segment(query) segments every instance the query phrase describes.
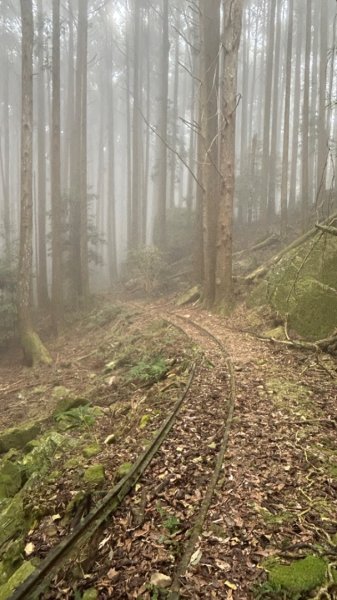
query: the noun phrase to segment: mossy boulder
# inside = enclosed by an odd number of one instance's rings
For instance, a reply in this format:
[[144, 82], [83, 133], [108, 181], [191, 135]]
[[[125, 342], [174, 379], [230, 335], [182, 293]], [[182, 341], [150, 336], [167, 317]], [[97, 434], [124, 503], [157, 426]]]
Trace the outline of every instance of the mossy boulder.
[[264, 281], [260, 282], [254, 289], [248, 301], [249, 306], [259, 306], [268, 304], [284, 318], [287, 316], [290, 329], [295, 330], [301, 337], [311, 340], [321, 339], [330, 335], [337, 326], [337, 237], [314, 235], [299, 247], [289, 250], [278, 263], [271, 268]]
[[294, 562], [289, 565], [276, 564], [268, 569], [269, 573], [269, 583], [276, 589], [281, 589], [294, 594], [301, 594], [312, 591], [322, 585], [325, 580], [327, 566], [325, 560], [316, 556], [310, 555], [305, 558]]
[[85, 482], [92, 485], [96, 485], [104, 482], [105, 480], [105, 473], [103, 465], [99, 464], [95, 464], [88, 467], [85, 471], [83, 477]]
[[8, 460], [3, 463], [0, 467], [0, 501], [5, 498], [9, 498], [14, 496], [20, 489], [22, 485], [22, 476], [21, 467], [17, 464]]
[[0, 600], [5, 600], [10, 597], [17, 588], [34, 572], [35, 568], [33, 564], [29, 561], [25, 561], [19, 568], [10, 578], [5, 584], [0, 587]]
[[0, 434], [0, 453], [5, 453], [12, 449], [23, 449], [26, 445], [40, 434], [41, 430], [41, 423], [27, 423], [21, 426], [9, 429], [6, 430]]
[[63, 386], [58, 386], [54, 388], [52, 395], [57, 402], [53, 415], [56, 416], [69, 410], [90, 404], [89, 400], [83, 397], [78, 397], [73, 394], [69, 389]]
[[22, 495], [20, 491], [10, 502], [4, 510], [0, 514], [0, 546], [15, 536], [19, 532], [26, 531], [29, 527], [25, 516]]
[[45, 474], [49, 469], [52, 461], [57, 451], [63, 450], [70, 445], [70, 441], [66, 437], [55, 431], [49, 431], [47, 434], [36, 440], [31, 444], [32, 450], [25, 456], [21, 462], [22, 468], [24, 471], [26, 479], [28, 479], [34, 473], [41, 475]]

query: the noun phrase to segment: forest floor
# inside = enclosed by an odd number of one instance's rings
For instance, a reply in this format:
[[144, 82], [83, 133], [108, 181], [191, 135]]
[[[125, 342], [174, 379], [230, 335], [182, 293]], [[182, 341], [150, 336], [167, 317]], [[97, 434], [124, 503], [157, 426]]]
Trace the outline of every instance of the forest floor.
[[[110, 488], [147, 445], [168, 414], [187, 383], [191, 365], [197, 361], [197, 373], [174, 428], [139, 483], [95, 539], [84, 561], [78, 555], [69, 569], [58, 574], [43, 598], [81, 598], [85, 589], [98, 599], [166, 598], [165, 586], [170, 583], [188, 540], [214, 468], [228, 412], [231, 378], [226, 362], [213, 341], [188, 322], [199, 324], [221, 341], [230, 357], [236, 380], [235, 410], [221, 473], [203, 527], [195, 545], [189, 566], [181, 581], [181, 598], [247, 599], [252, 598], [337, 598], [334, 565], [337, 559], [337, 453], [336, 442], [337, 410], [336, 395], [337, 363], [332, 357], [265, 342], [245, 330], [249, 324], [246, 309], [240, 308], [228, 319], [194, 307], [178, 308], [171, 303], [121, 302], [106, 297], [98, 309], [70, 326], [58, 340], [48, 345], [54, 359], [53, 366], [30, 370], [21, 366], [15, 353], [0, 358], [1, 430], [37, 419], [43, 423], [41, 439], [56, 431], [58, 436], [39, 486], [29, 487], [29, 476], [23, 490], [24, 511], [34, 515], [22, 538], [20, 556], [36, 564], [83, 518]], [[66, 410], [68, 401], [81, 396], [100, 409], [79, 407]], [[90, 467], [102, 467], [97, 481], [89, 479]], [[14, 457], [21, 464], [27, 464], [21, 454]]]

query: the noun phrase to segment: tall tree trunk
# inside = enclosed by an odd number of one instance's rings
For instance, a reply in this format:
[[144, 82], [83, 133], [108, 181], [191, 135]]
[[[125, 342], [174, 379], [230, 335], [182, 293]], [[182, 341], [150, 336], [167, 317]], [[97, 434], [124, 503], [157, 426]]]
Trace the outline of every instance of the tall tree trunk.
[[87, 186], [87, 64], [88, 10], [88, 0], [81, 0], [79, 17], [80, 25], [82, 31], [83, 41], [81, 64], [82, 69], [81, 104], [81, 142], [80, 185], [80, 203], [81, 207], [80, 230], [80, 245], [81, 267], [81, 294], [83, 302], [86, 303], [89, 293], [89, 276], [88, 253], [88, 209]]
[[169, 37], [168, 14], [168, 0], [163, 0], [163, 10], [162, 49], [160, 69], [161, 76], [160, 91], [160, 108], [159, 127], [158, 154], [158, 177], [156, 207], [156, 213], [154, 237], [155, 243], [161, 250], [165, 250], [166, 246], [166, 215], [167, 193], [167, 144], [168, 100], [169, 53]]
[[61, 129], [60, 118], [60, 7], [59, 0], [53, 0], [53, 13], [52, 17], [53, 23], [52, 43], [53, 47], [52, 54], [52, 125], [51, 148], [51, 194], [52, 216], [52, 276], [51, 297], [52, 321], [54, 333], [57, 334], [62, 317], [63, 293], [62, 295], [62, 253], [61, 230], [62, 226], [61, 219], [62, 212], [61, 199], [61, 164], [60, 133]]
[[275, 24], [276, 0], [271, 0], [270, 8], [268, 32], [267, 57], [264, 108], [263, 137], [263, 150], [262, 173], [261, 200], [261, 213], [260, 217], [266, 226], [267, 223], [268, 188], [269, 182], [270, 138], [270, 123], [271, 109], [272, 87], [273, 60], [274, 54]]
[[285, 104], [284, 121], [283, 153], [282, 162], [281, 202], [281, 237], [285, 237], [287, 232], [288, 222], [288, 184], [289, 162], [289, 142], [290, 120], [291, 79], [292, 50], [293, 38], [293, 12], [294, 0], [289, 0], [288, 11], [288, 30], [287, 47], [286, 70]]
[[4, 160], [3, 171], [4, 203], [4, 227], [5, 249], [6, 262], [9, 264], [11, 260], [11, 230], [10, 207], [10, 131], [9, 96], [10, 72], [9, 57], [7, 52], [6, 57], [6, 64], [4, 80]]
[[203, 168], [202, 180], [205, 191], [203, 201], [204, 264], [204, 295], [205, 305], [209, 307], [214, 303], [215, 297], [217, 224], [219, 197], [218, 156], [218, 85], [219, 75], [218, 70], [220, 42], [220, 0], [200, 0], [200, 15], [201, 21], [200, 26], [202, 38], [201, 61], [201, 113], [202, 117], [201, 126], [201, 133], [203, 144], [203, 154], [202, 158]]
[[46, 241], [46, 149], [45, 116], [45, 88], [44, 65], [44, 45], [43, 40], [44, 24], [42, 0], [38, 1], [38, 21], [37, 25], [38, 29], [37, 54], [38, 69], [37, 82], [37, 129], [38, 173], [37, 189], [38, 201], [38, 271], [37, 284], [38, 302], [40, 307], [47, 307], [49, 300], [48, 293], [47, 270]]
[[317, 208], [321, 206], [325, 195], [326, 183], [327, 166], [329, 151], [328, 145], [327, 122], [327, 113], [326, 109], [327, 101], [327, 72], [328, 50], [327, 44], [328, 30], [328, 2], [320, 2], [320, 39], [319, 82], [319, 100], [318, 123], [318, 137], [317, 160], [317, 182], [316, 186], [317, 192]]
[[302, 185], [301, 190], [302, 200], [301, 204], [302, 210], [302, 227], [303, 233], [308, 229], [309, 223], [309, 98], [310, 76], [311, 35], [312, 19], [312, 0], [307, 0], [306, 7], [306, 38], [305, 57], [304, 80], [303, 105], [302, 116]]
[[295, 54], [296, 58], [296, 62], [294, 78], [293, 111], [293, 126], [292, 147], [291, 170], [289, 200], [289, 210], [292, 211], [295, 209], [297, 193], [297, 178], [298, 166], [299, 144], [299, 125], [300, 117], [301, 95], [301, 75], [302, 53], [303, 27], [302, 8], [297, 16], [297, 37]]
[[19, 262], [17, 294], [19, 333], [26, 363], [31, 366], [39, 362], [47, 363], [51, 362], [50, 356], [33, 328], [31, 313], [32, 246], [33, 214], [32, 174], [33, 154], [33, 140], [32, 136], [33, 122], [33, 88], [32, 79], [33, 25], [32, 0], [21, 0], [22, 38], [22, 94], [21, 117], [21, 205]]
[[141, 204], [141, 196], [140, 192], [141, 186], [140, 156], [141, 140], [140, 105], [140, 90], [139, 71], [140, 59], [139, 55], [140, 43], [140, 1], [134, 0], [134, 57], [133, 66], [134, 70], [133, 77], [133, 112], [132, 135], [132, 187], [131, 226], [131, 247], [134, 251], [140, 244], [140, 226]]
[[221, 84], [223, 88], [222, 122], [221, 139], [221, 162], [222, 170], [221, 196], [218, 225], [217, 260], [216, 287], [216, 302], [224, 302], [228, 307], [232, 301], [232, 245], [233, 211], [235, 176], [235, 132], [237, 97], [237, 79], [238, 55], [240, 42], [242, 18], [243, 0], [234, 0], [230, 3], [224, 0], [223, 7], [223, 36], [222, 45], [224, 54], [222, 79]]
[[279, 77], [280, 75], [280, 60], [281, 38], [281, 14], [282, 4], [281, 0], [277, 0], [276, 30], [275, 49], [274, 63], [273, 86], [272, 127], [270, 154], [269, 183], [268, 202], [268, 223], [272, 223], [274, 221], [276, 208], [276, 184], [277, 162], [277, 144], [279, 132], [280, 119], [279, 118], [279, 105], [278, 101], [280, 85]]
[[[180, 19], [178, 16], [175, 34], [175, 46], [174, 69], [173, 103], [172, 118], [172, 147], [176, 149], [177, 143], [177, 130], [178, 112], [179, 90], [179, 70], [180, 48], [180, 38], [179, 33]], [[176, 173], [176, 157], [172, 152], [171, 155], [170, 187], [169, 192], [169, 205], [171, 209], [175, 206]]]
[[116, 283], [117, 277], [117, 256], [116, 233], [116, 214], [115, 177], [115, 148], [114, 113], [114, 102], [112, 70], [112, 47], [109, 39], [107, 46], [107, 61], [106, 70], [108, 79], [107, 102], [107, 109], [108, 125], [107, 129], [108, 139], [108, 156], [107, 165], [108, 169], [107, 196], [108, 203], [107, 210], [108, 244], [108, 264], [110, 284], [111, 286]]

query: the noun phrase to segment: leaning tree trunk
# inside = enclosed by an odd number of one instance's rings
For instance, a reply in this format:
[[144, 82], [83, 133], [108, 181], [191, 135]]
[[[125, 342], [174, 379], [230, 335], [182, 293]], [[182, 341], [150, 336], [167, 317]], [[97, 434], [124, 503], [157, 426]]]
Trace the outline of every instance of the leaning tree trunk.
[[216, 287], [216, 301], [221, 302], [228, 306], [232, 300], [232, 238], [235, 171], [235, 132], [237, 97], [237, 72], [243, 5], [243, 0], [233, 0], [229, 4], [226, 0], [223, 4], [223, 17], [224, 21], [223, 32], [223, 41], [222, 45], [224, 54], [222, 79], [223, 93], [222, 115], [221, 148], [221, 171], [222, 175], [218, 225], [217, 258]]
[[21, 0], [22, 36], [22, 99], [21, 132], [21, 210], [19, 264], [17, 296], [19, 333], [26, 363], [31, 366], [39, 362], [50, 363], [51, 359], [40, 339], [33, 329], [30, 306], [31, 294], [32, 262], [33, 197], [32, 192], [32, 159], [33, 141], [32, 137], [33, 115], [32, 57], [33, 49], [33, 23], [32, 0]]

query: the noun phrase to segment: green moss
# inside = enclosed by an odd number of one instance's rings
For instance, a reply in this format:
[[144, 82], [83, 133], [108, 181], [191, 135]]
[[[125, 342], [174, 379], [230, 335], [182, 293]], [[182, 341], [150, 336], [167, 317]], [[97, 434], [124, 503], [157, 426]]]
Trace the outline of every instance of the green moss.
[[273, 525], [273, 524], [277, 525], [282, 524], [288, 522], [290, 522], [296, 518], [291, 512], [287, 511], [281, 512], [283, 513], [278, 513], [274, 514], [262, 507], [259, 510], [259, 511], [264, 521], [268, 524]]
[[20, 466], [10, 461], [5, 461], [0, 468], [0, 500], [7, 498], [13, 497], [20, 489], [22, 484], [22, 479], [21, 470]]
[[38, 436], [41, 430], [41, 423], [26, 423], [20, 427], [12, 428], [6, 430], [0, 434], [0, 453], [4, 453], [12, 449], [23, 449], [27, 444], [29, 442]]
[[325, 580], [327, 566], [324, 560], [318, 557], [312, 555], [287, 565], [276, 564], [269, 569], [269, 580], [271, 585], [277, 589], [282, 589], [295, 594], [299, 594], [311, 591], [322, 585]]
[[98, 593], [96, 589], [92, 588], [91, 588], [87, 590], [83, 593], [82, 600], [97, 600], [98, 596]]
[[96, 465], [92, 465], [87, 468], [84, 473], [83, 477], [85, 482], [94, 485], [99, 484], [105, 481], [105, 473], [103, 465], [97, 464]]
[[97, 455], [101, 450], [100, 446], [98, 444], [94, 444], [89, 446], [88, 446], [83, 449], [83, 453], [84, 457], [89, 458], [90, 458]]
[[22, 494], [20, 491], [11, 501], [8, 505], [0, 514], [0, 546], [12, 538], [18, 533], [27, 530], [29, 526], [26, 521], [23, 502]]
[[269, 272], [265, 280], [257, 285], [252, 292], [248, 302], [249, 306], [259, 306], [267, 303], [284, 317], [288, 315], [289, 326], [301, 336], [308, 339], [321, 339], [333, 332], [337, 324], [337, 295], [334, 291], [337, 287], [337, 238], [314, 236], [301, 246], [288, 252]]
[[133, 465], [129, 462], [126, 462], [119, 466], [119, 467], [116, 472], [116, 477], [118, 480], [121, 479], [128, 474]]
[[53, 394], [53, 398], [58, 400], [56, 407], [54, 411], [54, 416], [72, 409], [87, 405], [90, 403], [86, 398], [73, 396], [70, 390], [62, 386], [57, 386], [59, 387], [54, 388]]
[[41, 475], [45, 474], [49, 469], [53, 458], [57, 451], [61, 449], [63, 450], [71, 444], [66, 437], [55, 431], [51, 431], [46, 434], [34, 442], [34, 446], [31, 452], [24, 457], [21, 464], [27, 479], [34, 473]]
[[10, 597], [15, 590], [21, 584], [34, 572], [35, 568], [31, 562], [25, 561], [20, 567], [10, 578], [7, 583], [0, 587], [0, 600], [5, 600]]
[[145, 429], [150, 421], [151, 419], [151, 415], [147, 414], [145, 415], [143, 415], [140, 420], [139, 427], [141, 429]]

